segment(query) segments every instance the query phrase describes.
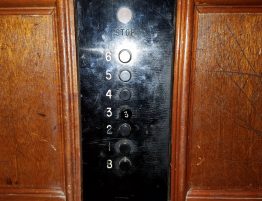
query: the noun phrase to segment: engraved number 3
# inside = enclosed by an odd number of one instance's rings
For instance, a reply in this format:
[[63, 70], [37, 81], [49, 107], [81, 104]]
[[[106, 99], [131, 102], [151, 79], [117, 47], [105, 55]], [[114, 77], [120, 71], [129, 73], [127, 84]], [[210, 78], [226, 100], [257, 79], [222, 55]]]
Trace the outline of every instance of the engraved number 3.
[[107, 117], [112, 117], [113, 113], [112, 115], [112, 108], [111, 107], [107, 107], [107, 112], [106, 113]]

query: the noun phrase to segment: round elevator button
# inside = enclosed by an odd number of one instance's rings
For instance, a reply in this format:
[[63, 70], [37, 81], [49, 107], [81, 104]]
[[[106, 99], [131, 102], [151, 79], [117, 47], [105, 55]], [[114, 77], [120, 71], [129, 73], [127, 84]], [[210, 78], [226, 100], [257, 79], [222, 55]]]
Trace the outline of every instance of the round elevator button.
[[123, 124], [119, 127], [119, 133], [123, 136], [125, 137], [130, 135], [131, 131], [131, 126], [129, 124], [125, 123]]
[[124, 70], [120, 72], [119, 76], [120, 80], [124, 82], [128, 82], [131, 78], [131, 73], [129, 71], [125, 70]]
[[119, 140], [119, 141], [115, 143], [114, 147], [115, 153], [119, 154], [119, 153], [123, 155], [128, 155], [133, 153], [134, 151], [135, 153], [136, 148], [135, 144], [130, 140], [128, 139], [123, 139]]
[[119, 149], [120, 153], [125, 154], [123, 155], [127, 154], [130, 154], [132, 148], [131, 147], [128, 143], [124, 143], [119, 145]]
[[122, 119], [127, 120], [128, 120], [132, 117], [132, 113], [130, 109], [125, 109], [123, 110], [122, 110], [120, 114]]
[[127, 24], [132, 18], [133, 14], [131, 10], [127, 7], [122, 7], [118, 10], [117, 15], [117, 19], [121, 22], [125, 24]]
[[123, 63], [127, 63], [131, 61], [132, 57], [132, 54], [128, 49], [124, 49], [120, 51], [119, 54], [119, 60]]
[[120, 93], [119, 95], [120, 99], [126, 101], [130, 99], [131, 97], [131, 92], [129, 90], [125, 89], [123, 89]]
[[119, 166], [120, 170], [125, 171], [123, 172], [128, 171], [132, 168], [132, 163], [130, 159], [126, 157], [123, 157], [119, 162]]

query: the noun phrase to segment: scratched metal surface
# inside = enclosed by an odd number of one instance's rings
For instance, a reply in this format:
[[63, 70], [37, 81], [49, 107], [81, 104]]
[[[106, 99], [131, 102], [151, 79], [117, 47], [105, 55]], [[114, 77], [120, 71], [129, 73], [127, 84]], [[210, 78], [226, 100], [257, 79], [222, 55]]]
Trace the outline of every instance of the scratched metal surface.
[[[97, 0], [77, 0], [77, 9], [78, 51], [81, 88], [82, 130], [83, 176], [84, 201], [121, 200], [131, 200], [138, 201], [142, 200], [161, 201], [168, 200], [169, 156], [171, 90], [172, 76], [172, 51], [174, 30], [173, 26], [174, 4], [173, 0], [146, 0], [119, 1]], [[128, 139], [134, 143], [134, 152], [128, 156], [132, 162], [132, 167], [130, 171], [124, 173], [117, 169], [116, 165], [122, 156], [114, 151], [115, 144], [123, 138], [118, 134], [117, 129], [120, 124], [125, 122], [129, 123], [133, 129]], [[133, 18], [127, 25], [118, 21], [116, 17], [117, 10], [123, 6], [129, 7], [133, 12]], [[132, 59], [130, 63], [126, 64], [119, 62], [117, 55], [122, 48], [129, 48], [132, 52]], [[117, 75], [123, 70], [129, 70], [133, 76], [129, 82], [122, 82]], [[131, 91], [131, 100], [126, 101], [120, 100], [119, 93], [123, 87]], [[133, 112], [130, 120], [123, 120], [119, 113], [124, 109], [129, 109]], [[108, 124], [112, 125], [113, 136], [106, 136], [106, 128]], [[113, 117], [107, 118], [106, 112], [106, 107], [112, 107]], [[113, 168], [108, 170], [106, 164], [109, 159], [113, 161]], [[108, 62], [105, 57], [107, 51], [111, 52], [112, 60]], [[108, 69], [112, 75], [112, 80], [106, 80], [106, 73]], [[106, 93], [110, 88], [112, 92], [112, 99], [107, 98]]]

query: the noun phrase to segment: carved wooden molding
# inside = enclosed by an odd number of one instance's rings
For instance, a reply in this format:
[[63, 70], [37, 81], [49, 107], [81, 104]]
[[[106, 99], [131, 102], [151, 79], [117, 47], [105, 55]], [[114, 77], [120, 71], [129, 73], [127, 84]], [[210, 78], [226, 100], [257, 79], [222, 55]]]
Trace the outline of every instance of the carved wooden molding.
[[55, 11], [55, 7], [33, 7], [35, 8], [27, 7], [7, 7], [1, 8], [0, 6], [0, 15], [50, 15]]

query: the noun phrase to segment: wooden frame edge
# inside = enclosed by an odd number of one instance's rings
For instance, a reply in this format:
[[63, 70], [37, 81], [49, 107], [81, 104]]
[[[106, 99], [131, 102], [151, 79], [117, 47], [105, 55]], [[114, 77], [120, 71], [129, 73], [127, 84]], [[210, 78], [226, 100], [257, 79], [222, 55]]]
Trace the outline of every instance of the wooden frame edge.
[[171, 187], [171, 201], [183, 201], [186, 196], [187, 185], [186, 182], [187, 172], [186, 168], [187, 150], [187, 126], [188, 114], [189, 92], [189, 88], [191, 59], [191, 53], [193, 32], [192, 32], [194, 20], [194, 1], [190, 0], [178, 0], [176, 30], [176, 43], [175, 52], [174, 73], [173, 96], [172, 119], [172, 159], [171, 164], [172, 170], [171, 180], [172, 178]]
[[209, 200], [215, 198], [218, 200], [243, 200], [243, 196], [245, 200], [262, 200], [262, 192], [260, 191], [242, 191], [236, 190], [228, 191], [222, 190], [224, 191], [218, 190], [206, 190], [190, 189], [189, 193], [188, 191], [187, 199], [192, 200]]
[[1, 4], [0, 7], [0, 15], [50, 15], [55, 11], [55, 7], [1, 7]]
[[240, 6], [234, 5], [236, 6], [225, 6], [227, 5], [219, 6], [212, 6], [200, 5], [196, 5], [196, 8], [199, 13], [248, 13], [246, 14], [255, 13], [262, 13], [262, 5]]
[[241, 6], [239, 5], [245, 6], [258, 5], [262, 5], [262, 4], [261, 0], [194, 0], [197, 6], [198, 5], [208, 5], [221, 6], [225, 5], [232, 6], [236, 5]]
[[1, 0], [0, 3], [0, 7], [4, 7], [8, 8], [13, 7], [54, 7], [56, 3], [57, 0]]
[[78, 70], [76, 52], [75, 26], [74, 11], [74, 0], [57, 0], [57, 9], [59, 10], [58, 17], [59, 25], [61, 32], [60, 34], [62, 38], [59, 39], [60, 47], [60, 59], [63, 63], [64, 69], [63, 67], [62, 77], [64, 90], [63, 99], [64, 99], [63, 104], [64, 111], [67, 111], [64, 121], [66, 124], [64, 130], [64, 135], [65, 142], [64, 146], [65, 152], [65, 176], [66, 174], [65, 183], [66, 197], [68, 201], [81, 201], [81, 161], [80, 128], [80, 112], [79, 105]]
[[68, 38], [70, 39], [70, 44], [68, 47], [68, 51], [70, 52], [71, 64], [72, 68], [71, 69], [71, 75], [72, 80], [71, 83], [72, 98], [71, 96], [72, 102], [72, 109], [74, 116], [72, 120], [72, 124], [74, 125], [74, 139], [71, 145], [74, 152], [72, 152], [75, 163], [73, 169], [74, 179], [73, 184], [74, 182], [74, 186], [73, 193], [74, 191], [73, 201], [82, 201], [81, 191], [82, 193], [81, 164], [81, 139], [80, 116], [80, 106], [79, 83], [77, 59], [76, 42], [75, 19], [75, 14], [74, 1], [72, 0], [70, 1], [66, 1], [67, 5], [68, 18], [67, 19]]

